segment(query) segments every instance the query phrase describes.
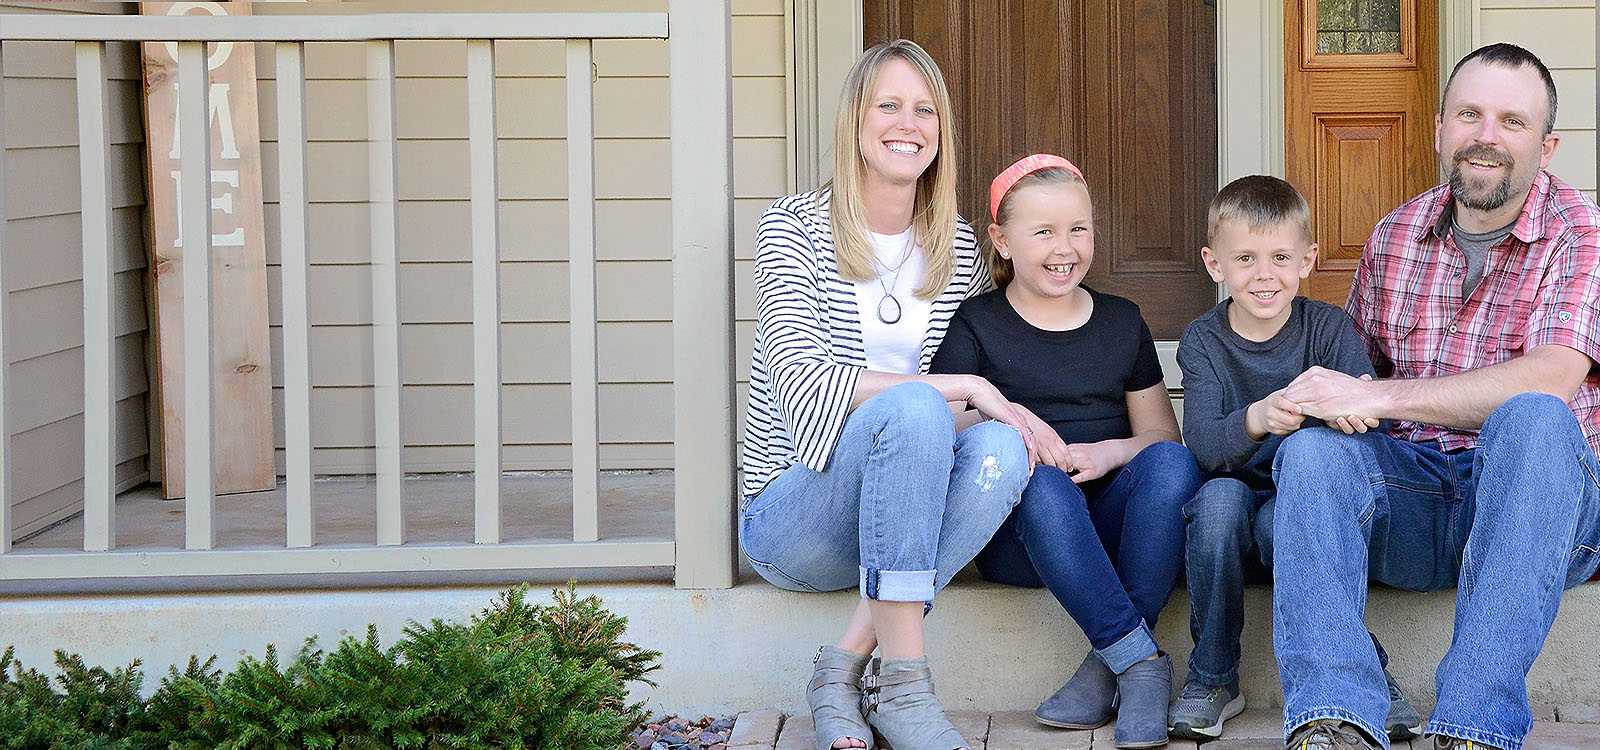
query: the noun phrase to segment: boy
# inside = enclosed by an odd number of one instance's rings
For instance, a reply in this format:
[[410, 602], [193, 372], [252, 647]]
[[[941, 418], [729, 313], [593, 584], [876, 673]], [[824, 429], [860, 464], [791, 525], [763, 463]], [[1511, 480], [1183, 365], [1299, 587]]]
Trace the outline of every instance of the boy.
[[[1243, 617], [1243, 591], [1246, 581], [1270, 581], [1273, 514], [1273, 458], [1284, 436], [1318, 420], [1303, 417], [1280, 391], [1309, 367], [1320, 366], [1368, 378], [1374, 373], [1365, 345], [1347, 315], [1338, 307], [1296, 295], [1302, 280], [1308, 277], [1317, 258], [1308, 205], [1295, 188], [1279, 178], [1256, 175], [1234, 180], [1219, 192], [1208, 209], [1208, 244], [1201, 253], [1210, 278], [1226, 287], [1229, 297], [1186, 327], [1178, 352], [1184, 387], [1183, 436], [1209, 478], [1183, 512], [1186, 523], [1185, 571], [1191, 600], [1191, 634], [1195, 643], [1183, 692], [1170, 713], [1169, 726], [1172, 736], [1203, 741], [1221, 736], [1223, 723], [1245, 709], [1237, 673]], [[1390, 678], [1389, 734], [1396, 740], [1418, 736], [1423, 721]], [[1343, 420], [1334, 425], [1347, 432], [1371, 429], [1378, 423]]]

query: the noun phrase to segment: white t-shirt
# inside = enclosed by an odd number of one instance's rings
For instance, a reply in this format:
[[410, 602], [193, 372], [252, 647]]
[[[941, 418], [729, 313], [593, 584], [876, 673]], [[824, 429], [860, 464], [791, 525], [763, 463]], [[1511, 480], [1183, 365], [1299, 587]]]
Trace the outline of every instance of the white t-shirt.
[[[855, 283], [855, 297], [860, 318], [867, 366], [872, 370], [904, 374], [919, 373], [922, 343], [927, 331], [932, 301], [917, 298], [913, 292], [921, 284], [925, 267], [923, 252], [914, 244], [914, 229], [909, 229], [897, 235], [885, 235], [869, 232], [869, 238], [876, 254], [880, 278]], [[893, 323], [885, 323], [880, 317], [880, 310], [892, 321], [897, 303], [900, 317]], [[886, 301], [886, 288], [893, 301]]]

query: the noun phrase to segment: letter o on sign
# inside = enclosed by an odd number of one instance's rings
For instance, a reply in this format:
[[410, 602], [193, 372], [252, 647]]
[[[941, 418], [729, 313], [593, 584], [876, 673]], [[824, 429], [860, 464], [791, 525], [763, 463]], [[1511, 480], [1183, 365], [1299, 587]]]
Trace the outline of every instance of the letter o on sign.
[[[167, 10], [167, 15], [172, 16], [187, 15], [190, 10], [198, 9], [204, 11], [213, 16], [224, 16], [229, 15], [219, 2], [176, 2]], [[209, 57], [207, 63], [208, 71], [213, 71], [225, 64], [231, 55], [234, 46], [234, 42], [218, 42]], [[175, 62], [177, 58], [177, 45], [173, 42], [165, 42], [164, 47]]]

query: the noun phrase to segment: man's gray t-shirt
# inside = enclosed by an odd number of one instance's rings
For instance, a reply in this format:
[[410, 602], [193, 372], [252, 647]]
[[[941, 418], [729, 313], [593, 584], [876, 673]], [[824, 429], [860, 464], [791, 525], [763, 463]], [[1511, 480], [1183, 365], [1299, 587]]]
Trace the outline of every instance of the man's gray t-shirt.
[[[1311, 366], [1320, 366], [1353, 375], [1374, 374], [1366, 347], [1347, 314], [1336, 306], [1299, 296], [1292, 301], [1290, 317], [1274, 337], [1264, 342], [1253, 342], [1235, 333], [1228, 321], [1228, 299], [1189, 324], [1180, 341], [1178, 360], [1183, 373], [1183, 437], [1204, 471], [1211, 476], [1232, 476], [1259, 490], [1273, 490], [1271, 471], [1273, 456], [1284, 438], [1270, 434], [1260, 442], [1251, 439], [1245, 429], [1245, 412], [1251, 404], [1284, 387]], [[1308, 418], [1307, 425], [1321, 425], [1322, 421]]]
[[1463, 280], [1462, 295], [1463, 299], [1468, 298], [1484, 275], [1488, 251], [1510, 234], [1515, 225], [1515, 221], [1501, 228], [1485, 233], [1474, 233], [1466, 231], [1452, 219], [1451, 234], [1456, 244], [1466, 257], [1467, 267]]

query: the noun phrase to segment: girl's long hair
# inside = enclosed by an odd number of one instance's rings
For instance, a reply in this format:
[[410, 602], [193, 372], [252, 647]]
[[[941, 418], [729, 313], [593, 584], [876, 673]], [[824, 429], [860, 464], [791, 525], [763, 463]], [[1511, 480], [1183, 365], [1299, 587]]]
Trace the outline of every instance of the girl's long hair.
[[925, 258], [925, 273], [915, 293], [919, 298], [932, 299], [950, 283], [955, 268], [954, 243], [958, 219], [956, 195], [957, 178], [952, 111], [948, 90], [937, 64], [923, 48], [910, 40], [900, 39], [872, 46], [857, 60], [846, 78], [836, 119], [834, 144], [835, 160], [830, 212], [833, 241], [841, 277], [850, 281], [867, 281], [879, 277], [872, 245], [863, 194], [866, 165], [859, 141], [860, 124], [869, 106], [878, 74], [884, 64], [893, 59], [903, 59], [921, 74], [932, 93], [939, 120], [938, 153], [918, 180], [913, 207], [913, 235]]

